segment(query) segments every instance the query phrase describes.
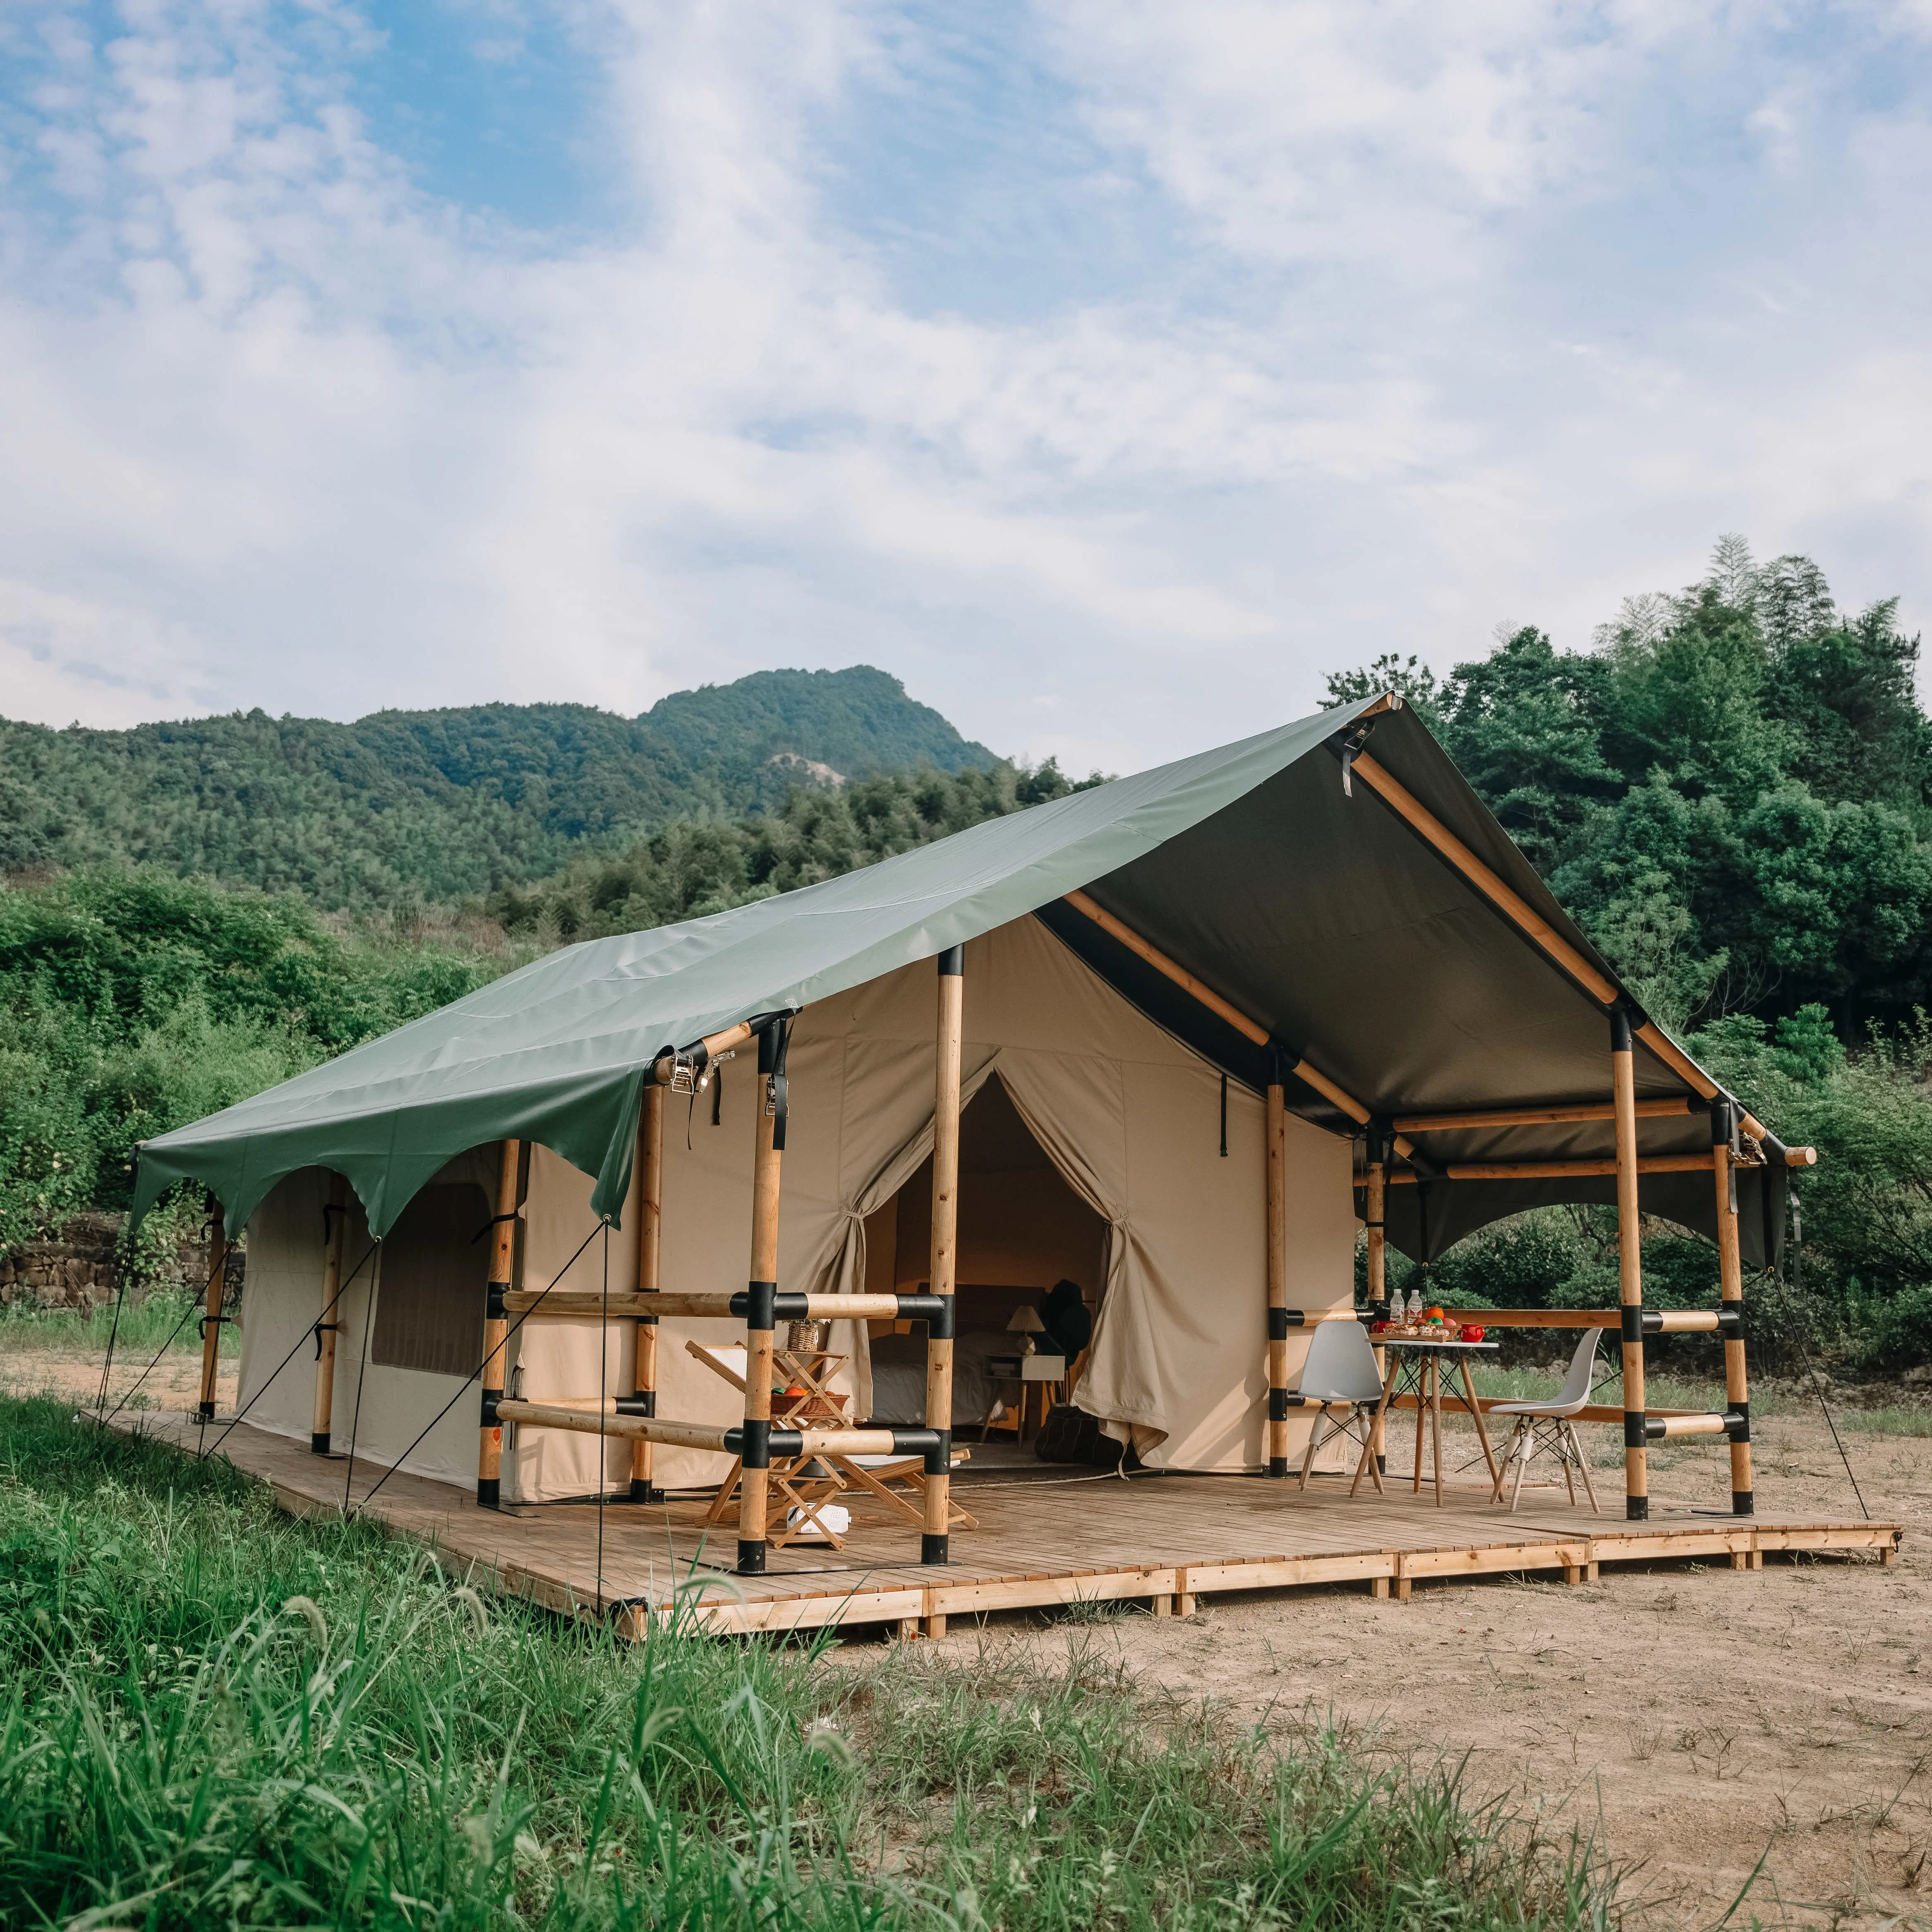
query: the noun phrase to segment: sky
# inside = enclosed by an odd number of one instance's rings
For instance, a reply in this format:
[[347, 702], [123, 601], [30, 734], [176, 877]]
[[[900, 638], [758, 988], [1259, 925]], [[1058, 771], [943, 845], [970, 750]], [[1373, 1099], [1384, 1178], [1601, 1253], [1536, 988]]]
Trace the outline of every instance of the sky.
[[1580, 648], [1626, 596], [1691, 581], [1721, 533], [1817, 558], [1846, 608], [1897, 595], [1909, 630], [1932, 613], [1932, 0], [978, 0], [969, 7], [854, 0], [0, 1], [0, 715], [106, 726], [238, 709], [350, 718], [380, 708], [548, 700], [639, 712], [668, 692], [770, 667], [877, 664], [997, 750], [1127, 771], [1311, 711], [1328, 674], [1395, 650], [1446, 670], [1525, 622]]

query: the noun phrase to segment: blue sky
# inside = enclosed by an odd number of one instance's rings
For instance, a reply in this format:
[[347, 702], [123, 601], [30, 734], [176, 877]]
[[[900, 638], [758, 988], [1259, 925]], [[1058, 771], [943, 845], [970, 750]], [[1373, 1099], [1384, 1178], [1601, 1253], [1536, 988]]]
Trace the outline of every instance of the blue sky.
[[1582, 646], [1625, 596], [1689, 580], [1720, 532], [1818, 556], [1846, 605], [1897, 593], [1913, 628], [1932, 604], [1932, 370], [1924, 212], [1932, 181], [1932, 0], [1830, 5], [1333, 0], [988, 0], [983, 6], [424, 0], [411, 6], [242, 0], [14, 1], [0, 31], [0, 713], [106, 724], [243, 706], [346, 717], [383, 706], [566, 698], [634, 712], [668, 690], [776, 664], [880, 663], [989, 744], [1124, 770], [1313, 708], [1325, 673], [1395, 649], [1447, 667], [1526, 620]]

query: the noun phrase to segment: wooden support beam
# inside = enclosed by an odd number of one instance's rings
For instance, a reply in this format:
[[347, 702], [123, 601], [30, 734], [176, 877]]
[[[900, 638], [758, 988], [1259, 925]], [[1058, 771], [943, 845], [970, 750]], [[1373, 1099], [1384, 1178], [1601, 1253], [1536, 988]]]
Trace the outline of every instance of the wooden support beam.
[[[1486, 1327], [1566, 1330], [1620, 1328], [1622, 1323], [1621, 1310], [1461, 1310], [1444, 1307], [1444, 1316], [1451, 1324], [1474, 1324]], [[1647, 1310], [1646, 1333], [1661, 1334], [1714, 1332], [1723, 1324], [1718, 1310]]]
[[[956, 1292], [964, 988], [964, 948], [957, 945], [938, 955], [933, 1161], [930, 1226], [929, 1289], [934, 1296], [950, 1297]], [[938, 1432], [940, 1449], [926, 1474], [921, 1562], [943, 1566], [950, 1558], [950, 1500], [954, 1348], [950, 1324], [932, 1323], [928, 1328], [925, 1424]]]
[[1271, 1080], [1265, 1091], [1265, 1270], [1268, 1323], [1265, 1356], [1268, 1406], [1264, 1424], [1266, 1471], [1270, 1478], [1284, 1479], [1288, 1476], [1287, 1364], [1287, 1250], [1286, 1200], [1286, 1118], [1284, 1088], [1279, 1080]]
[[[1714, 1103], [1712, 1115], [1716, 1218], [1718, 1225], [1720, 1297], [1726, 1304], [1741, 1306], [1743, 1294], [1736, 1173], [1730, 1153], [1730, 1108], [1727, 1103]], [[1724, 1347], [1727, 1404], [1731, 1410], [1747, 1419], [1742, 1439], [1732, 1439], [1730, 1448], [1733, 1514], [1748, 1516], [1755, 1512], [1751, 1453], [1748, 1436], [1748, 1388], [1744, 1340], [1740, 1329], [1726, 1336]]]
[[210, 1270], [206, 1291], [202, 1336], [202, 1362], [198, 1415], [203, 1422], [215, 1414], [219, 1342], [225, 1292], [228, 1248], [221, 1204], [211, 1194], [208, 1198], [212, 1226], [209, 1248]]
[[[1450, 1180], [1497, 1180], [1615, 1176], [1622, 1172], [1618, 1160], [1613, 1158], [1542, 1162], [1448, 1164], [1440, 1171]], [[1712, 1166], [1712, 1158], [1708, 1152], [1640, 1157], [1634, 1162], [1637, 1174], [1708, 1172]], [[1420, 1178], [1412, 1172], [1397, 1171], [1388, 1176], [1392, 1184], [1415, 1184]]]
[[[500, 1420], [526, 1426], [636, 1440], [729, 1454], [732, 1452], [729, 1438], [733, 1432], [723, 1425], [692, 1424], [661, 1418], [626, 1415], [616, 1412], [616, 1399], [606, 1396], [526, 1401], [505, 1398], [497, 1406]], [[890, 1455], [896, 1452], [892, 1430], [844, 1427], [801, 1430], [801, 1454]]]
[[[596, 1318], [607, 1312], [611, 1318], [646, 1320], [653, 1316], [701, 1316], [742, 1319], [742, 1309], [732, 1306], [739, 1297], [725, 1291], [684, 1292], [660, 1291], [652, 1294], [614, 1294], [607, 1299], [596, 1291], [531, 1290], [515, 1292], [506, 1297], [506, 1312], [532, 1318]], [[805, 1296], [805, 1319], [908, 1318], [897, 1294], [826, 1294]]]
[[[1604, 974], [1364, 750], [1354, 753], [1351, 768], [1402, 819], [1569, 976], [1606, 1010], [1615, 1006], [1622, 996]], [[1721, 1090], [1655, 1023], [1646, 1021], [1634, 1031], [1654, 1055], [1706, 1100], [1717, 1099]], [[1748, 1112], [1740, 1112], [1739, 1125], [1754, 1141], [1769, 1138], [1768, 1130]], [[1789, 1150], [1804, 1156], [1792, 1164], [1810, 1165], [1815, 1160], [1815, 1150]]]
[[1365, 750], [1355, 753], [1351, 768], [1456, 870], [1480, 891], [1557, 964], [1601, 1004], [1607, 1007], [1620, 998], [1618, 990], [1587, 958], [1432, 814]]
[[[1577, 1410], [1569, 1420], [1614, 1425], [1622, 1427], [1626, 1421], [1626, 1412], [1621, 1408], [1592, 1403]], [[1413, 1410], [1428, 1405], [1413, 1394], [1406, 1392], [1390, 1396], [1388, 1405], [1390, 1410]], [[1645, 1411], [1646, 1417], [1665, 1418], [1703, 1418], [1708, 1412], [1652, 1408]], [[1509, 1396], [1478, 1397], [1476, 1406], [1486, 1416], [1497, 1407], [1518, 1399]], [[1457, 1407], [1464, 1406], [1461, 1397], [1457, 1398]]]
[[[1410, 1134], [1613, 1120], [1614, 1103], [1608, 1102], [1399, 1117], [1393, 1122], [1396, 1129]], [[1692, 1102], [1688, 1098], [1641, 1100], [1636, 1102], [1636, 1116], [1640, 1119], [1684, 1117], [1692, 1112]]]
[[1728, 1433], [1727, 1417], [1720, 1414], [1706, 1414], [1666, 1418], [1650, 1424], [1653, 1432], [1660, 1434], [1665, 1439], [1723, 1436]]
[[331, 1450], [333, 1390], [340, 1311], [338, 1308], [346, 1216], [347, 1184], [342, 1174], [331, 1173], [328, 1202], [324, 1214], [325, 1232], [312, 1419], [311, 1453], [327, 1456]]
[[770, 1460], [769, 1439], [773, 1364], [782, 1141], [781, 1130], [788, 1026], [780, 1021], [760, 1033], [749, 1282], [750, 1310], [747, 1316], [744, 1438], [740, 1480], [740, 1512], [736, 1568], [741, 1574], [758, 1574], [765, 1570]]
[[[1628, 1010], [1619, 1004], [1611, 1007], [1612, 1064], [1616, 1147], [1620, 1306], [1640, 1310], [1642, 1296], [1640, 1239], [1640, 1168], [1636, 1150], [1634, 1051]], [[1625, 1426], [1626, 1518], [1638, 1521], [1648, 1517], [1647, 1456], [1641, 1424], [1645, 1402], [1643, 1342], [1640, 1334], [1633, 1338], [1627, 1334], [1622, 1344]]]
[[[642, 1096], [637, 1156], [640, 1172], [637, 1300], [645, 1304], [655, 1298], [660, 1286], [661, 1272], [664, 1090], [658, 1084], [646, 1083]], [[654, 1400], [656, 1385], [658, 1329], [657, 1311], [639, 1312], [635, 1318], [633, 1393]], [[662, 1495], [654, 1483], [654, 1444], [640, 1437], [633, 1442], [630, 1494], [632, 1502], [654, 1502]]]
[[[505, 1384], [508, 1323], [505, 1304], [513, 1286], [523, 1149], [519, 1141], [506, 1140], [502, 1143], [486, 1294], [484, 1365], [480, 1378], [486, 1418], [492, 1397], [500, 1396]], [[496, 1508], [500, 1499], [501, 1425], [486, 1420], [480, 1428], [477, 1501], [479, 1507]]]
[[[700, 1057], [700, 1064], [706, 1064], [745, 1045], [752, 1036], [755, 1029], [748, 1020], [704, 1037], [694, 1052], [694, 1057]], [[669, 1085], [674, 1078], [677, 1057], [668, 1051], [652, 1064], [646, 1083]]]
[[[1065, 894], [1064, 901], [1256, 1046], [1268, 1048], [1274, 1044], [1267, 1028], [1243, 1012], [1082, 890]], [[1358, 1124], [1366, 1125], [1370, 1117], [1369, 1109], [1310, 1064], [1282, 1055], [1282, 1071], [1292, 1073]], [[1413, 1150], [1405, 1141], [1397, 1140], [1397, 1150], [1406, 1156]]]

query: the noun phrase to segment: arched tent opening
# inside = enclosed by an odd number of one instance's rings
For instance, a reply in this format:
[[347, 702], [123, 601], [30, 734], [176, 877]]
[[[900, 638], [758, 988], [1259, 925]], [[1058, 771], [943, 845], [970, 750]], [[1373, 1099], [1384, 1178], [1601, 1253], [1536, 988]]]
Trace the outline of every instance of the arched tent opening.
[[[1014, 1400], [1012, 1388], [994, 1389], [988, 1363], [1016, 1353], [1020, 1344], [1009, 1325], [1022, 1308], [1035, 1308], [1060, 1280], [1074, 1282], [1090, 1318], [1100, 1314], [1106, 1285], [1108, 1222], [1069, 1182], [1013, 1102], [1002, 1078], [994, 1073], [962, 1112], [959, 1156], [959, 1214], [954, 1426], [988, 1423]], [[928, 1154], [892, 1198], [866, 1221], [867, 1291], [906, 1294], [927, 1292], [932, 1229], [932, 1157]], [[923, 1424], [926, 1345], [923, 1332], [911, 1322], [884, 1322], [871, 1336], [873, 1419], [890, 1424]]]

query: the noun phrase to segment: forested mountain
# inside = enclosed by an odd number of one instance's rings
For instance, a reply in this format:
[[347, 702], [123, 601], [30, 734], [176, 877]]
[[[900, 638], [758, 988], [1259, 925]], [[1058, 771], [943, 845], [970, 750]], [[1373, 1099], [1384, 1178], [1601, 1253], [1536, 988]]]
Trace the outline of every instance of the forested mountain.
[[490, 705], [432, 712], [379, 712], [347, 724], [250, 712], [116, 731], [46, 728], [0, 720], [0, 871], [12, 872], [121, 862], [301, 895], [322, 909], [367, 909], [479, 895], [553, 872], [579, 850], [609, 847], [674, 819], [706, 819], [780, 804], [795, 788], [925, 766], [944, 772], [991, 769], [996, 760], [883, 671], [861, 666], [837, 672], [770, 671], [669, 696], [634, 719], [578, 705]]
[[[0, 890], [0, 1249], [86, 1205], [125, 1202], [132, 1141], [229, 1103], [446, 1000], [558, 941], [689, 917], [839, 874], [1070, 789], [1052, 764], [1032, 771], [991, 758], [877, 671], [769, 674], [668, 699], [637, 721], [566, 706], [376, 716], [348, 727], [245, 716], [109, 734], [0, 726], [0, 833], [16, 882]], [[1819, 1145], [1821, 1165], [1804, 1178], [1810, 1292], [1754, 1284], [1753, 1330], [1761, 1360], [1792, 1365], [1820, 1343], [1851, 1364], [1894, 1370], [1932, 1358], [1932, 1028], [1915, 1009], [1932, 1004], [1932, 736], [1913, 686], [1918, 648], [1889, 602], [1842, 614], [1815, 564], [1790, 556], [1761, 566], [1727, 539], [1702, 582], [1633, 600], [1582, 652], [1524, 628], [1442, 678], [1396, 656], [1330, 678], [1332, 700], [1400, 688], [1652, 1010], [1787, 1138]], [[1444, 1293], [1592, 1307], [1616, 1299], [1614, 1226], [1602, 1211], [1544, 1210], [1472, 1238], [1440, 1264]], [[1660, 1305], [1709, 1299], [1714, 1266], [1704, 1244], [1655, 1228], [1646, 1236], [1646, 1276]]]

